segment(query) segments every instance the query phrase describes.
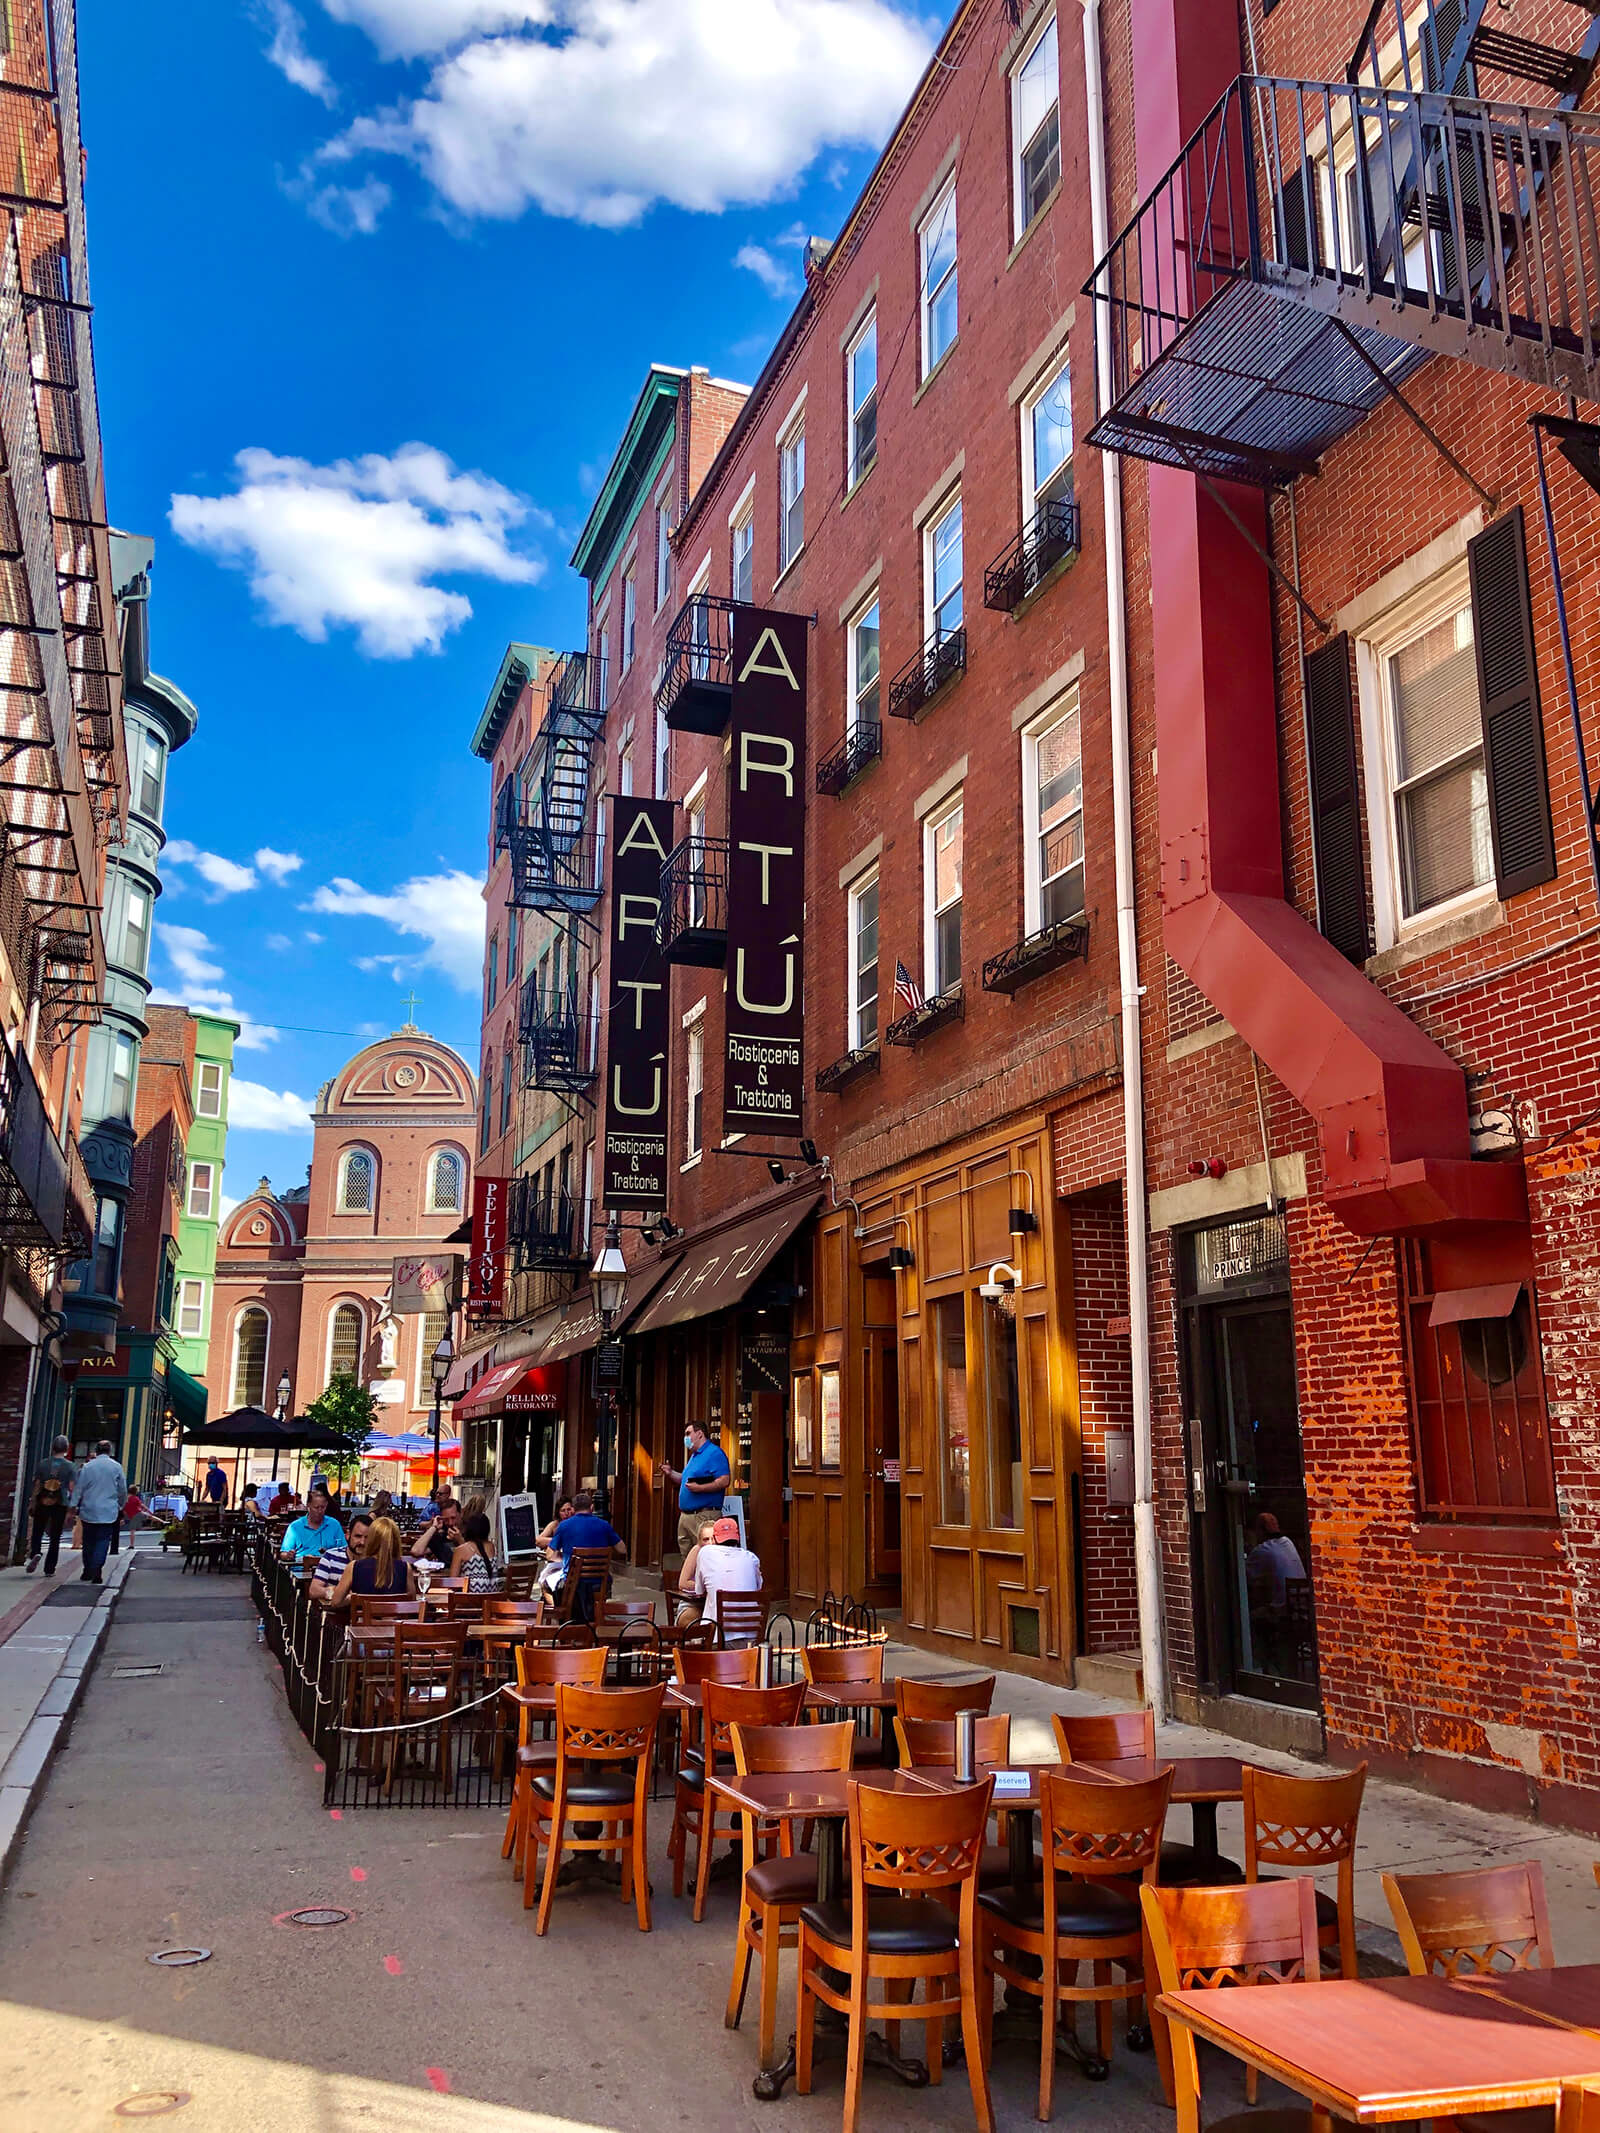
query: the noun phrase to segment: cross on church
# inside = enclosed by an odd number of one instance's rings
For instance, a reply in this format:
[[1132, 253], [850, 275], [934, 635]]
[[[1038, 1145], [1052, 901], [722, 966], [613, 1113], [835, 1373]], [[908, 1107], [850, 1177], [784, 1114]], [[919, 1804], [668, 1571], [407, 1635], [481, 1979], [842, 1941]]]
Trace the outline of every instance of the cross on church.
[[418, 1003], [418, 996], [414, 990], [405, 999], [404, 1004], [406, 1008], [406, 1020], [407, 1026], [414, 1026], [416, 1010]]

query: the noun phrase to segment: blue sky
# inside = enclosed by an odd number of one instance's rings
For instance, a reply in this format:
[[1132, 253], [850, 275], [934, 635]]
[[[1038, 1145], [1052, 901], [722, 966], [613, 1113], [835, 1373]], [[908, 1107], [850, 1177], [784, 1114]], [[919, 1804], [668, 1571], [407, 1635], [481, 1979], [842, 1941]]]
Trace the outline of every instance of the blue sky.
[[98, 376], [111, 522], [156, 537], [153, 659], [198, 705], [199, 734], [172, 764], [154, 974], [162, 996], [231, 1007], [247, 1021], [237, 1072], [226, 1191], [299, 1182], [310, 1153], [305, 1104], [361, 1041], [396, 1026], [414, 985], [420, 1023], [476, 1059], [487, 776], [466, 745], [507, 641], [581, 642], [583, 591], [565, 559], [651, 359], [752, 379], [794, 299], [803, 234], [833, 235], [927, 55], [935, 25], [899, 0], [246, 0], [169, 0], [156, 13], [80, 0], [80, 51]]

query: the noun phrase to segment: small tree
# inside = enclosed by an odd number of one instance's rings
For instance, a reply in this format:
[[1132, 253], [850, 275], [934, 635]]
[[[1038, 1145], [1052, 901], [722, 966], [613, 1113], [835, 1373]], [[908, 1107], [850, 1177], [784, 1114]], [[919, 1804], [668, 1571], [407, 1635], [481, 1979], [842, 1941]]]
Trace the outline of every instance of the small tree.
[[342, 1373], [333, 1376], [324, 1392], [304, 1410], [307, 1418], [345, 1439], [349, 1449], [317, 1453], [318, 1464], [342, 1477], [359, 1467], [362, 1446], [376, 1426], [379, 1405], [368, 1390], [353, 1377]]

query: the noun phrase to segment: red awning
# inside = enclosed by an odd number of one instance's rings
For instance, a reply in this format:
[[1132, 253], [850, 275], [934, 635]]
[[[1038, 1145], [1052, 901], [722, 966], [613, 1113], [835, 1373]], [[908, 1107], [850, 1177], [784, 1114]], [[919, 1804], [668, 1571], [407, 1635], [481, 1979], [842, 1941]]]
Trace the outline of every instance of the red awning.
[[482, 1418], [485, 1414], [503, 1412], [504, 1402], [503, 1395], [515, 1379], [521, 1376], [527, 1364], [520, 1361], [500, 1365], [488, 1372], [454, 1407], [455, 1423]]
[[1433, 1300], [1429, 1317], [1430, 1327], [1436, 1327], [1483, 1319], [1504, 1319], [1510, 1315], [1521, 1293], [1521, 1283], [1511, 1282], [1437, 1292]]

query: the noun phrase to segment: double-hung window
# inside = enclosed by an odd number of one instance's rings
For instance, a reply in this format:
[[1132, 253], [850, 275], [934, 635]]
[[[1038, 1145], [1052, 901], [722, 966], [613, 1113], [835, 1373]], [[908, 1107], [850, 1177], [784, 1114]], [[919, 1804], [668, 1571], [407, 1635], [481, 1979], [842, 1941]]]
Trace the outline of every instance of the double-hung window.
[[622, 748], [619, 758], [619, 794], [623, 797], [633, 796], [634, 790], [633, 755], [631, 741]]
[[706, 902], [704, 873], [705, 861], [705, 781], [703, 780], [685, 801], [686, 823], [686, 844], [689, 869], [688, 884], [688, 922], [691, 928], [705, 924]]
[[780, 482], [780, 573], [794, 561], [804, 544], [805, 530], [804, 498], [805, 486], [805, 427], [803, 418], [793, 424], [779, 442]]
[[1057, 706], [1027, 728], [1022, 735], [1025, 917], [1027, 933], [1082, 915], [1084, 908], [1084, 862], [1080, 714], [1075, 694], [1069, 704]]
[[670, 494], [665, 492], [657, 498], [655, 514], [656, 526], [656, 564], [655, 605], [658, 612], [670, 596], [672, 572]]
[[131, 969], [143, 974], [147, 967], [150, 935], [151, 899], [146, 891], [130, 882], [127, 889], [124, 913], [123, 944], [123, 962]]
[[200, 1062], [196, 1095], [196, 1112], [199, 1117], [220, 1118], [222, 1111], [223, 1079], [223, 1066], [216, 1062]]
[[878, 1039], [879, 877], [875, 871], [853, 884], [848, 892], [848, 1049], [852, 1051], [875, 1045]]
[[963, 624], [963, 513], [959, 496], [929, 526], [926, 533], [925, 582], [927, 609], [927, 642], [935, 648]]
[[957, 336], [957, 236], [955, 187], [953, 179], [922, 225], [920, 233], [920, 262], [922, 371], [925, 378], [942, 360]]
[[847, 645], [848, 687], [847, 719], [849, 731], [878, 724], [880, 719], [880, 694], [879, 599], [875, 594], [870, 603], [856, 614], [849, 624]]
[[196, 1219], [210, 1220], [213, 1216], [214, 1202], [215, 1166], [209, 1162], [194, 1162], [190, 1164], [186, 1210], [189, 1216]]
[[690, 672], [696, 681], [709, 679], [711, 663], [709, 585], [709, 557], [691, 585], [686, 598], [690, 640]]
[[1069, 366], [1065, 361], [1024, 401], [1022, 435], [1024, 525], [1036, 522], [1050, 504], [1069, 502], [1073, 495], [1073, 430]]
[[748, 510], [733, 523], [731, 530], [731, 595], [734, 600], [746, 603], [753, 601], [753, 510]]
[[686, 1103], [685, 1118], [685, 1161], [698, 1158], [702, 1150], [704, 1079], [704, 1043], [705, 1027], [702, 1013], [689, 1027], [687, 1033]]
[[1041, 27], [1012, 76], [1012, 117], [1014, 150], [1015, 234], [1019, 238], [1038, 216], [1059, 181], [1061, 173], [1057, 26], [1052, 13]]
[[601, 609], [595, 627], [594, 654], [597, 666], [598, 709], [603, 712], [609, 706], [610, 665], [609, 639], [610, 623], [610, 612], [609, 607]]
[[121, 1119], [131, 1119], [133, 1114], [137, 1051], [133, 1038], [123, 1031], [113, 1038], [110, 1055], [110, 1087], [108, 1093], [108, 1116]]
[[847, 396], [849, 409], [848, 480], [852, 488], [874, 464], [877, 448], [878, 369], [877, 321], [874, 309], [850, 343], [847, 353]]
[[623, 673], [627, 672], [633, 661], [636, 649], [637, 611], [637, 590], [634, 570], [631, 565], [622, 578], [622, 614], [620, 668]]
[[148, 728], [142, 728], [137, 753], [138, 764], [135, 789], [137, 810], [151, 819], [160, 820], [162, 808], [166, 751], [163, 740]]
[[1402, 923], [1486, 887], [1494, 880], [1481, 705], [1475, 661], [1472, 609], [1464, 569], [1453, 572], [1434, 600], [1373, 646], [1381, 701], [1386, 772], [1389, 788], [1396, 916]]
[[201, 1278], [185, 1278], [180, 1282], [177, 1318], [177, 1331], [182, 1336], [192, 1338], [200, 1336], [204, 1329], [204, 1306], [205, 1284]]
[[949, 993], [960, 983], [961, 965], [963, 844], [963, 803], [960, 795], [927, 821], [924, 833], [924, 879], [926, 991], [929, 999]]

